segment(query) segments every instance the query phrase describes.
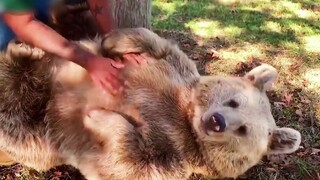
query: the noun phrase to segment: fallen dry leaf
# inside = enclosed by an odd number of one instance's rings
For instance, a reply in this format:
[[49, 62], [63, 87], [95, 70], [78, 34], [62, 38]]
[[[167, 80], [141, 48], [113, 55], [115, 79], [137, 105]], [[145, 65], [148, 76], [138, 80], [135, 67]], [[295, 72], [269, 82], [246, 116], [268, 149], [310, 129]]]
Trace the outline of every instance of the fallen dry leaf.
[[303, 115], [301, 110], [299, 109], [294, 112], [300, 117], [304, 116]]
[[12, 176], [11, 175], [7, 175], [6, 178], [6, 180], [13, 180]]
[[277, 172], [277, 170], [276, 169], [271, 167], [269, 167], [265, 168], [266, 171], [271, 172]]
[[287, 93], [283, 95], [282, 102], [286, 103], [286, 105], [290, 105], [292, 102], [293, 98], [293, 94], [287, 94]]
[[303, 78], [302, 83], [304, 87], [308, 87], [309, 83], [309, 81], [305, 79], [304, 80]]
[[211, 48], [208, 53], [208, 55], [209, 53], [211, 57], [217, 59], [219, 59], [221, 56], [221, 54], [217, 51], [216, 50]]
[[311, 5], [311, 9], [314, 11], [316, 11], [320, 12], [320, 6], [316, 5]]
[[267, 156], [268, 161], [269, 159], [269, 164], [274, 165], [274, 164], [281, 165], [283, 167], [291, 165], [293, 161], [291, 158], [286, 155], [269, 155], [271, 156]]
[[311, 99], [310, 101], [307, 97], [301, 96], [300, 98], [302, 103], [306, 104], [310, 104], [311, 103]]
[[15, 174], [16, 177], [21, 177], [21, 174], [17, 172]]
[[282, 109], [282, 107], [286, 107], [286, 103], [282, 102], [274, 102], [274, 106], [279, 109]]
[[291, 72], [296, 70], [300, 67], [302, 66], [302, 62], [298, 61], [300, 62], [296, 62], [291, 65], [288, 70]]
[[183, 47], [188, 49], [192, 46], [188, 43], [185, 43], [184, 42]]
[[314, 148], [312, 148], [312, 150], [311, 155], [315, 155], [320, 153], [320, 149]]
[[296, 156], [302, 157], [306, 155], [308, 153], [304, 152], [299, 152], [295, 154], [298, 155]]
[[195, 60], [199, 60], [201, 56], [201, 54], [200, 56], [197, 52], [196, 54], [192, 54], [191, 57], [191, 59]]

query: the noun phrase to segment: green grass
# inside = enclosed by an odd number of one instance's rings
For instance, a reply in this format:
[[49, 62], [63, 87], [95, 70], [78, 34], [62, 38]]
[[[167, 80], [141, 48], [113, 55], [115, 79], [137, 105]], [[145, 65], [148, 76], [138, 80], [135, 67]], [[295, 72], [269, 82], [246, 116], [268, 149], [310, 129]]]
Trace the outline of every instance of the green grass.
[[[267, 0], [245, 1], [248, 3], [243, 3], [239, 0], [154, 0], [152, 10], [153, 19], [152, 21], [153, 29], [182, 31], [190, 33], [208, 47], [215, 42], [217, 38], [223, 38], [230, 46], [218, 48], [223, 58], [224, 62], [220, 61], [212, 65], [226, 73], [231, 73], [231, 67], [240, 62], [245, 62], [253, 58], [262, 59], [275, 66], [281, 70], [282, 76], [287, 75], [288, 69], [295, 63], [303, 63], [303, 65], [291, 73], [300, 74], [298, 78], [292, 76], [291, 82], [298, 84], [297, 79], [307, 79], [311, 82], [310, 89], [318, 89], [320, 86], [317, 79], [319, 73], [320, 51], [320, 12], [310, 9], [311, 5], [320, 5], [320, 1], [306, 0], [308, 1], [296, 0]], [[227, 64], [228, 68], [224, 68]]]
[[320, 38], [320, 31], [319, 12], [315, 12], [301, 7], [313, 1], [308, 1], [301, 3], [297, 1], [281, 0], [277, 1], [265, 0], [259, 0], [246, 3], [224, 3], [219, 1], [207, 0], [173, 0], [169, 1], [159, 0], [153, 1], [153, 27], [156, 29], [164, 29], [188, 31], [194, 34], [207, 39], [218, 37], [225, 37], [233, 43], [240, 44], [244, 42], [248, 42], [256, 45], [271, 46], [270, 48], [285, 48], [291, 55], [302, 54], [307, 57], [312, 56], [306, 60], [319, 62], [319, 51], [313, 47], [320, 46], [320, 41], [314, 40]]

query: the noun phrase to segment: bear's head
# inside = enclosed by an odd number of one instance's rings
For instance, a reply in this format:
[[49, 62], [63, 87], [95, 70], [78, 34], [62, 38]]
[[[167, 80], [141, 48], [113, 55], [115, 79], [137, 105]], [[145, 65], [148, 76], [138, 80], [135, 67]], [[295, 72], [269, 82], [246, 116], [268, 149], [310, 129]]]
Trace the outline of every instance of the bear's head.
[[263, 64], [253, 69], [242, 77], [225, 77], [205, 76], [201, 77], [194, 91], [193, 103], [195, 103], [192, 123], [200, 141], [203, 145], [203, 153], [209, 164], [212, 164], [222, 176], [235, 177], [243, 173], [248, 169], [258, 163], [264, 155], [275, 154], [291, 153], [297, 150], [301, 141], [301, 136], [299, 132], [290, 128], [283, 128], [277, 127], [271, 111], [270, 103], [266, 94], [267, 90], [277, 78], [277, 71], [271, 65]]

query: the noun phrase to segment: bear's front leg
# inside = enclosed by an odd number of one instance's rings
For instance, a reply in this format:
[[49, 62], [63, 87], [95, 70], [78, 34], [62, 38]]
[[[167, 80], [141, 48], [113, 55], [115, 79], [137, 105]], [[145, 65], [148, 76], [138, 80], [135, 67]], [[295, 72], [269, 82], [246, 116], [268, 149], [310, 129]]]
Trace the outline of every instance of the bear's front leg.
[[[85, 153], [76, 159], [80, 159], [79, 163], [77, 167], [81, 172], [88, 180], [113, 179], [124, 179], [130, 176], [126, 170], [131, 168], [127, 166], [125, 158], [123, 159], [124, 152], [120, 151], [127, 145], [131, 146], [129, 145], [127, 140], [128, 134], [132, 134], [133, 137], [135, 129], [133, 125], [126, 120], [123, 116], [118, 113], [111, 111], [103, 109], [97, 109], [89, 111], [84, 119], [84, 125], [87, 130], [91, 131], [91, 133], [96, 142], [96, 144], [92, 147]], [[119, 169], [123, 170], [120, 174]]]

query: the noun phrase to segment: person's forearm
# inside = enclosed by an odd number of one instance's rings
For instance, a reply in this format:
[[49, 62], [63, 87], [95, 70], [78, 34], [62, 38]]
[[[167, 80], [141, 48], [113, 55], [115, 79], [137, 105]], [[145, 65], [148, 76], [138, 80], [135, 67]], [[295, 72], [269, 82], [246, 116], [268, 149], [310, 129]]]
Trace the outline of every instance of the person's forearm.
[[[73, 61], [78, 64], [82, 66], [86, 66], [86, 60], [90, 56], [94, 55], [81, 49], [76, 45], [70, 42], [46, 25], [35, 19], [31, 17], [20, 15], [17, 19], [16, 15], [13, 16], [9, 14], [5, 14], [4, 18], [8, 25], [15, 33], [20, 39], [35, 46], [48, 52], [69, 60]], [[19, 20], [21, 22], [15, 22]]]
[[116, 27], [112, 13], [111, 0], [87, 0], [88, 3], [91, 11], [96, 20], [97, 21], [102, 33], [104, 34], [108, 33], [113, 29]]

